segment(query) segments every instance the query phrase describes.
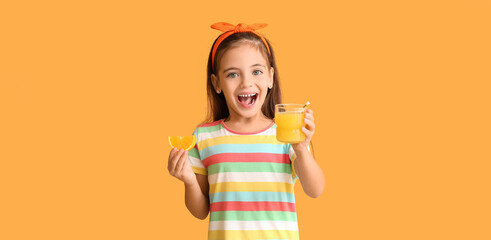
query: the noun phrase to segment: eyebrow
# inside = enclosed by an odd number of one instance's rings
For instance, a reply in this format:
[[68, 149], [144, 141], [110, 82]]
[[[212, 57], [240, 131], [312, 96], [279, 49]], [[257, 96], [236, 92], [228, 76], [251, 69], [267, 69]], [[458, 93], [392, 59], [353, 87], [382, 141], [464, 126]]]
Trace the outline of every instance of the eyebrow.
[[[230, 68], [228, 68], [223, 71], [223, 73], [224, 73], [230, 70], [239, 70], [238, 68], [232, 67]], [[258, 63], [256, 64], [249, 66], [251, 67], [260, 66], [266, 68], [264, 65]]]

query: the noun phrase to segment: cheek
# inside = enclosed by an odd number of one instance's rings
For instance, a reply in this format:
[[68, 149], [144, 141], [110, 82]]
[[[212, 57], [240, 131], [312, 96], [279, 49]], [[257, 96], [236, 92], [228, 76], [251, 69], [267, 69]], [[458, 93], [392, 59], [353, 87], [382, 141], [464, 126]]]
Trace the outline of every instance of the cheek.
[[267, 77], [266, 76], [263, 80], [262, 78], [261, 84], [264, 90], [267, 90], [269, 86], [272, 81], [273, 80]]
[[228, 81], [226, 80], [222, 82], [222, 86], [223, 88], [228, 90], [229, 92], [233, 90], [235, 87], [233, 82], [232, 81]]
[[270, 77], [268, 75], [264, 75], [264, 74], [260, 76], [257, 79], [258, 84], [261, 86], [268, 86], [268, 82], [270, 81]]

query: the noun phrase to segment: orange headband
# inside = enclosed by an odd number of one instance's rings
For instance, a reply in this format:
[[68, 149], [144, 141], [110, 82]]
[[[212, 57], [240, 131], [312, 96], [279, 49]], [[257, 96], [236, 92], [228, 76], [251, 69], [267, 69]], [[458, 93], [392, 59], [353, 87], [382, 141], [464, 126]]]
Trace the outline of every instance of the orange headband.
[[260, 37], [266, 47], [268, 51], [269, 55], [271, 55], [271, 53], [268, 45], [265, 39], [259, 34], [255, 32], [255, 30], [263, 28], [267, 26], [267, 24], [257, 24], [249, 25], [242, 23], [239, 24], [235, 26], [229, 23], [221, 22], [219, 22], [212, 25], [211, 26], [212, 29], [220, 30], [220, 31], [224, 32], [216, 41], [212, 51], [212, 67], [214, 71], [214, 64], [215, 54], [219, 45], [221, 44], [221, 42], [231, 35], [238, 32], [250, 32]]

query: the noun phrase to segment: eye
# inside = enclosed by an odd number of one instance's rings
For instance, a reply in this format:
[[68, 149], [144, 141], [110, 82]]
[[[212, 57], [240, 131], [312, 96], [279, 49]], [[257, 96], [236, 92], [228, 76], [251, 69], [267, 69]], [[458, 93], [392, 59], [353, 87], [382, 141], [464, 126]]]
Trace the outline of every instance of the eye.
[[234, 78], [238, 76], [238, 74], [234, 72], [233, 72], [229, 74], [228, 73], [227, 77], [232, 78]]
[[253, 75], [261, 75], [262, 73], [263, 72], [259, 70], [255, 70], [253, 73]]

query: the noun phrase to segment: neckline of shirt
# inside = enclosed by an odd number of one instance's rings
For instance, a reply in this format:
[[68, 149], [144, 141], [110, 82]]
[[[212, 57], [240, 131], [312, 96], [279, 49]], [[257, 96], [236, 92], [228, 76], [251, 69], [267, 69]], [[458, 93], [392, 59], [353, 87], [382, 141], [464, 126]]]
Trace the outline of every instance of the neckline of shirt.
[[226, 126], [225, 122], [224, 124], [225, 119], [221, 119], [220, 122], [220, 124], [228, 131], [237, 134], [243, 135], [247, 135], [258, 134], [264, 132], [268, 130], [272, 127], [273, 127], [275, 123], [274, 119], [273, 118], [273, 122], [267, 127], [265, 129], [253, 132], [240, 132], [233, 130]]

